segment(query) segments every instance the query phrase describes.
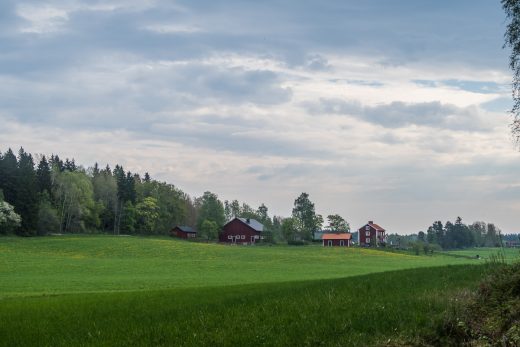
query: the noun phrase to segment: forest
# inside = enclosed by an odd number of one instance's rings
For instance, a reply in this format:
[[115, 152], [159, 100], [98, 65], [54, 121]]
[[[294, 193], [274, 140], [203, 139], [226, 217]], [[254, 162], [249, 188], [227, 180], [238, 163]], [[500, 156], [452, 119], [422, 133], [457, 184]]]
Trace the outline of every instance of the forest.
[[279, 226], [280, 218], [269, 218], [267, 207], [263, 204], [256, 209], [236, 200], [222, 202], [215, 193], [205, 192], [202, 196], [193, 198], [174, 185], [152, 179], [148, 173], [142, 175], [128, 171], [118, 164], [112, 169], [107, 165], [102, 168], [96, 163], [91, 167], [85, 168], [76, 164], [74, 159], [62, 159], [57, 155], [52, 155], [48, 158], [44, 155], [34, 156], [21, 148], [16, 155], [10, 148], [4, 153], [0, 153], [0, 234], [14, 233], [21, 236], [33, 236], [54, 233], [93, 233], [98, 232], [118, 234], [136, 234], [153, 235], [168, 234], [174, 225], [187, 225], [194, 226], [202, 232], [206, 230], [203, 225], [210, 225], [213, 229], [221, 227], [227, 220], [234, 216], [254, 218], [263, 223], [269, 231]]

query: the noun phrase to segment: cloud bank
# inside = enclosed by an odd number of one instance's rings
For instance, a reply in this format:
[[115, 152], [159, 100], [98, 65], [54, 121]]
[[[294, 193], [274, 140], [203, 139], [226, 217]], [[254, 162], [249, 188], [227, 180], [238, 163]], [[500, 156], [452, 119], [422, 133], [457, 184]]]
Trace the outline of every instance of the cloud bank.
[[149, 171], [154, 177], [166, 180], [197, 196], [209, 188], [225, 199], [239, 198], [257, 206], [264, 201], [275, 214], [289, 215], [294, 198], [303, 191], [309, 192], [321, 214], [340, 213], [355, 226], [375, 219], [392, 232], [417, 232], [436, 219], [453, 219], [459, 214], [468, 222], [478, 219], [492, 220], [508, 232], [517, 232], [514, 216], [520, 214], [520, 203], [514, 199], [518, 186], [519, 155], [514, 149], [508, 133], [510, 99], [506, 52], [501, 49], [505, 22], [499, 4], [483, 1], [383, 3], [379, 1], [282, 2], [206, 1], [101, 1], [55, 0], [51, 1], [2, 1], [0, 10], [0, 150], [22, 146], [32, 152], [73, 156], [84, 165], [120, 163], [132, 171]]

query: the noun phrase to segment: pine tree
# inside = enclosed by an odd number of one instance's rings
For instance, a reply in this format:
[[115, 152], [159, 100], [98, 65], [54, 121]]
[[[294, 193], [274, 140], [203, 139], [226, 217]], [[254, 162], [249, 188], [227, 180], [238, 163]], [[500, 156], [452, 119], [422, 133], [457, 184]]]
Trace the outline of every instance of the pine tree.
[[93, 177], [97, 177], [100, 173], [100, 170], [97, 162], [96, 162], [92, 170], [92, 173]]
[[47, 161], [45, 156], [43, 156], [38, 165], [37, 171], [36, 172], [38, 184], [38, 189], [41, 194], [45, 191], [50, 194], [52, 189], [51, 172], [49, 164]]
[[126, 176], [125, 183], [125, 201], [131, 201], [134, 205], [136, 201], [136, 195], [135, 182], [136, 184], [135, 178], [130, 171], [128, 171]]
[[16, 201], [17, 185], [17, 170], [18, 172], [17, 164], [18, 166], [17, 159], [10, 147], [7, 152], [0, 158], [0, 189], [3, 191], [4, 199], [8, 204], [14, 205]]
[[22, 221], [19, 230], [21, 234], [26, 236], [33, 235], [36, 233], [38, 219], [38, 213], [39, 197], [37, 178], [32, 155], [24, 151], [23, 148], [20, 148], [18, 162], [17, 190], [15, 206], [16, 211], [20, 214]]
[[69, 171], [71, 172], [75, 172], [77, 168], [75, 162], [75, 160], [73, 159], [69, 161], [69, 160], [67, 157], [64, 165], [64, 169]]
[[51, 155], [50, 162], [51, 169], [52, 168], [58, 170], [59, 172], [63, 172], [65, 168], [64, 167], [63, 161], [61, 160], [60, 159], [58, 155]]
[[112, 172], [109, 165], [107, 164], [104, 170], [108, 175], [112, 175]]

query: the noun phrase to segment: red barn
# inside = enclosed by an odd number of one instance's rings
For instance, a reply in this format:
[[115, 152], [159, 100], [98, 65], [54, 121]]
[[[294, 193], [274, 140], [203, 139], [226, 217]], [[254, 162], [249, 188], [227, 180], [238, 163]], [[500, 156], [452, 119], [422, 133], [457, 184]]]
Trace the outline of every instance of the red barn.
[[352, 234], [348, 233], [325, 233], [322, 237], [323, 246], [341, 246], [350, 247], [351, 244]]
[[192, 228], [187, 226], [176, 226], [170, 231], [171, 236], [174, 236], [185, 239], [194, 238], [197, 236], [197, 232]]
[[244, 218], [234, 218], [225, 225], [219, 235], [219, 241], [224, 243], [241, 244], [254, 244], [262, 238], [261, 234], [264, 228], [262, 224], [254, 219]]
[[358, 230], [358, 242], [360, 246], [376, 246], [376, 247], [382, 243], [385, 243], [386, 241], [385, 229], [371, 221], [370, 221]]

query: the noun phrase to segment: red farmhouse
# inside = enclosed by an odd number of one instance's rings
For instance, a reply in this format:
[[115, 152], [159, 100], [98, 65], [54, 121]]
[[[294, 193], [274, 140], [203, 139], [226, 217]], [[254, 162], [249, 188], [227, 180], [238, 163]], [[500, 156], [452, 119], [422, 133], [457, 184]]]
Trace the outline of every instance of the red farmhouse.
[[254, 219], [244, 218], [234, 218], [225, 225], [224, 226], [219, 236], [219, 240], [220, 242], [236, 244], [253, 244], [257, 242], [262, 238], [261, 234], [263, 230], [263, 224], [262, 224]]
[[350, 247], [351, 244], [352, 234], [348, 233], [325, 233], [327, 234], [323, 234], [322, 238], [323, 242], [323, 246], [343, 246]]
[[195, 238], [197, 233], [195, 230], [190, 227], [186, 226], [177, 226], [171, 230], [171, 236], [177, 236], [177, 237], [186, 239], [191, 238]]
[[358, 230], [358, 241], [360, 246], [374, 246], [376, 247], [382, 243], [386, 242], [385, 229], [371, 221], [370, 221]]

